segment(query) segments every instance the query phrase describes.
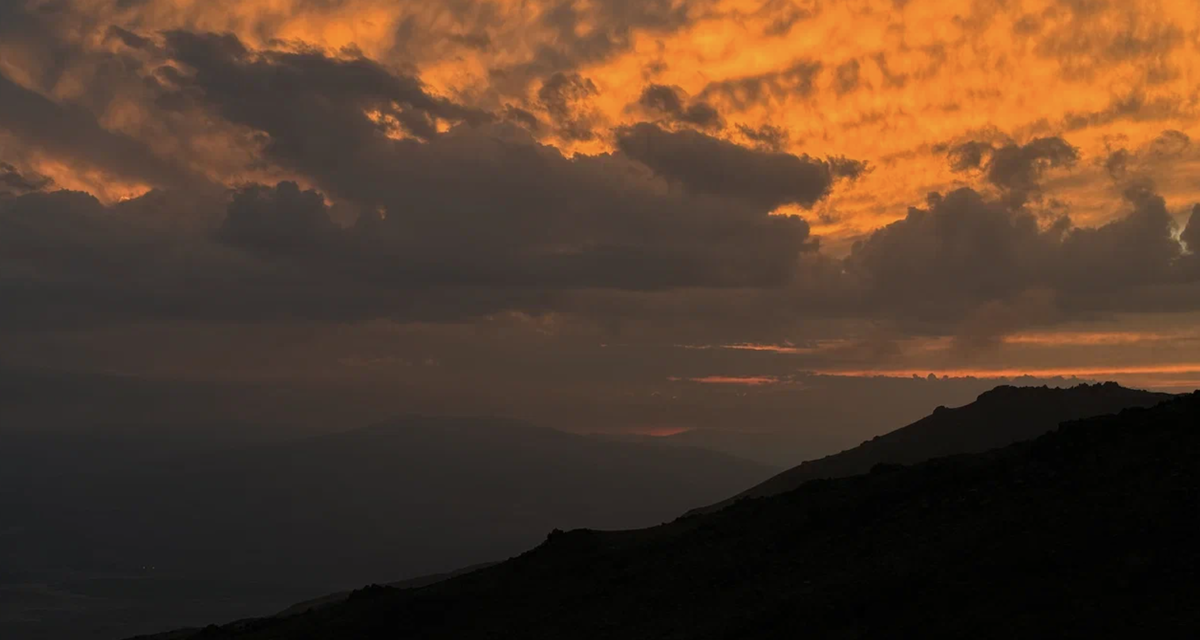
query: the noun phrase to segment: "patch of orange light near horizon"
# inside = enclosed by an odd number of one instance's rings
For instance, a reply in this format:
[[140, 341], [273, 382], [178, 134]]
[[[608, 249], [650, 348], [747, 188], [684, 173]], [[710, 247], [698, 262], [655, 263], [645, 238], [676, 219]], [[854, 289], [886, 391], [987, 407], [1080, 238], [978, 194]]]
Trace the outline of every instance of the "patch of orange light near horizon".
[[675, 382], [687, 382], [710, 385], [724, 385], [747, 386], [755, 387], [779, 384], [785, 382], [778, 377], [770, 376], [703, 376], [705, 377], [687, 378], [678, 378], [674, 377], [668, 378], [668, 381]]
[[877, 369], [843, 370], [834, 369], [814, 372], [822, 375], [853, 377], [922, 377], [933, 374], [939, 377], [960, 378], [1008, 378], [1027, 377], [1048, 378], [1065, 377], [1141, 376], [1191, 374], [1200, 374], [1200, 363], [1185, 363], [1179, 364], [1125, 366], [1121, 365], [1076, 367], [1020, 368], [939, 369], [933, 368], [915, 369]]
[[1027, 333], [1011, 335], [1004, 338], [1006, 344], [1052, 347], [1061, 346], [1108, 346], [1137, 344], [1151, 342], [1183, 341], [1199, 339], [1200, 335], [1194, 332], [1154, 332], [1115, 331], [1111, 332], [1097, 332]]

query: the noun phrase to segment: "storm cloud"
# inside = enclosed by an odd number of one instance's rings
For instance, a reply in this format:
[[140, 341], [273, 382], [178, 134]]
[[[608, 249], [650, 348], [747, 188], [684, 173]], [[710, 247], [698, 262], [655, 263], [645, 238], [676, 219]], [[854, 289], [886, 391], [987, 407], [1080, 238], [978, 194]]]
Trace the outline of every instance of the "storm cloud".
[[641, 123], [619, 130], [616, 144], [622, 153], [646, 165], [658, 175], [691, 191], [743, 200], [768, 210], [789, 203], [809, 208], [828, 194], [837, 175], [829, 162], [804, 156], [751, 150], [729, 142], [690, 130], [668, 131], [649, 123]]

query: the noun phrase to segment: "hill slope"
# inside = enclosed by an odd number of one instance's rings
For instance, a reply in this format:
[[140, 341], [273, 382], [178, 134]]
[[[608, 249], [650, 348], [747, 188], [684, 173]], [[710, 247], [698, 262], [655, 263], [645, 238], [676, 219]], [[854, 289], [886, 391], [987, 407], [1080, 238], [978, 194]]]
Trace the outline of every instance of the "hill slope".
[[342, 604], [291, 618], [254, 621], [172, 637], [292, 640], [323, 638], [623, 638], [772, 638], [776, 637], [843, 638], [1180, 637], [1200, 630], [1200, 545], [1193, 539], [1200, 512], [1200, 396], [1200, 392], [1153, 407], [1069, 424], [1057, 431], [998, 451], [933, 460], [910, 467], [880, 466], [868, 475], [810, 482], [784, 495], [743, 501], [718, 513], [692, 516], [653, 529], [616, 533], [581, 531], [555, 535], [518, 559], [421, 589], [401, 591], [382, 587], [361, 590]]
[[[116, 637], [178, 625], [264, 614], [296, 602], [364, 584], [431, 574], [510, 557], [537, 544], [552, 528], [652, 526], [769, 477], [774, 469], [707, 451], [604, 441], [497, 419], [413, 419], [343, 433], [193, 456], [179, 456], [120, 471], [34, 479], [0, 488], [0, 592], [10, 584], [31, 604], [13, 613], [0, 603], [0, 627], [15, 629], [5, 638]], [[33, 594], [31, 585], [50, 585]]]
[[703, 512], [715, 511], [743, 498], [769, 496], [789, 491], [812, 479], [844, 477], [868, 472], [876, 464], [911, 464], [948, 455], [981, 452], [1037, 437], [1058, 427], [1062, 422], [1115, 413], [1127, 408], [1152, 406], [1168, 399], [1170, 395], [1124, 388], [1112, 382], [1068, 388], [1001, 386], [980, 395], [976, 401], [963, 407], [952, 409], [941, 407], [932, 414], [912, 424], [865, 442], [859, 446], [827, 457], [805, 462], [729, 499], [699, 510]]

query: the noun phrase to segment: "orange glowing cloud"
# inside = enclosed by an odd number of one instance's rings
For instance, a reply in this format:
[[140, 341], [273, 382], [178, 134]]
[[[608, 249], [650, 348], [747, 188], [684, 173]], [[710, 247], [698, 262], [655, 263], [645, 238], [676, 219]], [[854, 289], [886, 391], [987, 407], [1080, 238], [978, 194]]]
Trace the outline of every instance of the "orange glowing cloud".
[[[762, 144], [757, 132], [772, 131], [778, 148], [795, 153], [849, 156], [876, 168], [852, 185], [842, 185], [809, 216], [832, 250], [844, 249], [852, 238], [897, 218], [929, 191], [982, 182], [978, 174], [951, 171], [943, 148], [968, 139], [1026, 141], [1037, 136], [1061, 135], [1082, 151], [1078, 167], [1048, 177], [1057, 186], [1053, 199], [1078, 220], [1093, 224], [1112, 216], [1111, 196], [1077, 174], [1103, 179], [1105, 159], [1115, 150], [1144, 148], [1167, 128], [1195, 138], [1199, 105], [1190, 80], [1200, 74], [1200, 17], [1188, 3], [1168, 0], [1078, 6], [1056, 0], [1024, 0], [1006, 3], [966, 3], [935, 0], [825, 3], [746, 0], [658, 3], [624, 13], [609, 11], [604, 3], [576, 3], [565, 14], [550, 0], [449, 3], [371, 0], [316, 3], [299, 0], [161, 0], [129, 4], [108, 0], [72, 0], [70, 9], [52, 14], [63, 37], [83, 48], [113, 50], [105, 30], [114, 25], [151, 39], [171, 28], [235, 34], [251, 47], [313, 47], [331, 53], [353, 50], [396, 70], [415, 71], [432, 92], [498, 111], [513, 106], [549, 121], [553, 119], [537, 90], [557, 71], [576, 73], [596, 87], [585, 106], [597, 136], [567, 140], [551, 125], [538, 134], [569, 153], [611, 151], [608, 130], [648, 115], [632, 107], [648, 84], [669, 86], [718, 110], [727, 126], [715, 134], [745, 144]], [[134, 133], [169, 154], [171, 135], [137, 104], [109, 104], [102, 116], [112, 128]], [[1181, 163], [1150, 168], [1171, 205], [1181, 207], [1200, 193]], [[17, 45], [4, 45], [3, 73], [23, 84], [37, 86], [46, 62]], [[62, 99], [77, 97], [98, 81], [92, 68], [80, 64], [39, 90]], [[209, 164], [223, 165], [245, 153], [227, 141], [207, 147]], [[250, 179], [225, 166], [201, 172], [223, 181]], [[249, 173], [253, 159], [240, 162]]]

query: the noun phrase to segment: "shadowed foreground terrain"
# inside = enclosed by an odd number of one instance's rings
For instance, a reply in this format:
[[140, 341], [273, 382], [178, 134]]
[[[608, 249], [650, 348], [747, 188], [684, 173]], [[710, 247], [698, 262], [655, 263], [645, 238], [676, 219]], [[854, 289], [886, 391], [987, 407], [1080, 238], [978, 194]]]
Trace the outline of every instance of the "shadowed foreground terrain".
[[[70, 465], [17, 476], [0, 486], [0, 637], [4, 640], [101, 640], [280, 611], [290, 604], [373, 582], [389, 582], [509, 558], [537, 544], [554, 527], [632, 528], [656, 525], [771, 476], [774, 469], [714, 452], [645, 444], [610, 442], [500, 419], [411, 418], [353, 431], [195, 454], [137, 455], [133, 464], [92, 466], [72, 473]], [[113, 446], [62, 458], [89, 460], [120, 448]], [[56, 451], [60, 440], [52, 440], [24, 451]]]
[[717, 513], [691, 516], [651, 529], [612, 533], [585, 530], [552, 534], [543, 545], [509, 562], [411, 591], [375, 586], [356, 592], [346, 602], [288, 618], [253, 621], [160, 637], [300, 640], [324, 638], [768, 638], [801, 633], [808, 638], [918, 637], [1173, 637], [1200, 628], [1200, 547], [1194, 539], [1200, 488], [1200, 392], [1152, 407], [1071, 423], [1036, 440], [985, 453], [937, 459], [909, 467], [882, 465], [862, 476], [813, 481], [783, 495], [742, 501]]
[[981, 394], [975, 402], [956, 408], [939, 407], [934, 413], [910, 425], [874, 438], [852, 449], [818, 459], [805, 462], [745, 491], [730, 499], [696, 511], [709, 512], [722, 508], [741, 498], [770, 496], [792, 490], [813, 479], [845, 477], [869, 472], [876, 464], [912, 464], [943, 456], [982, 452], [1037, 437], [1058, 427], [1062, 422], [1116, 413], [1127, 408], [1153, 406], [1171, 397], [1167, 394], [1125, 388], [1115, 383], [1085, 384], [1070, 388], [1001, 386]]

